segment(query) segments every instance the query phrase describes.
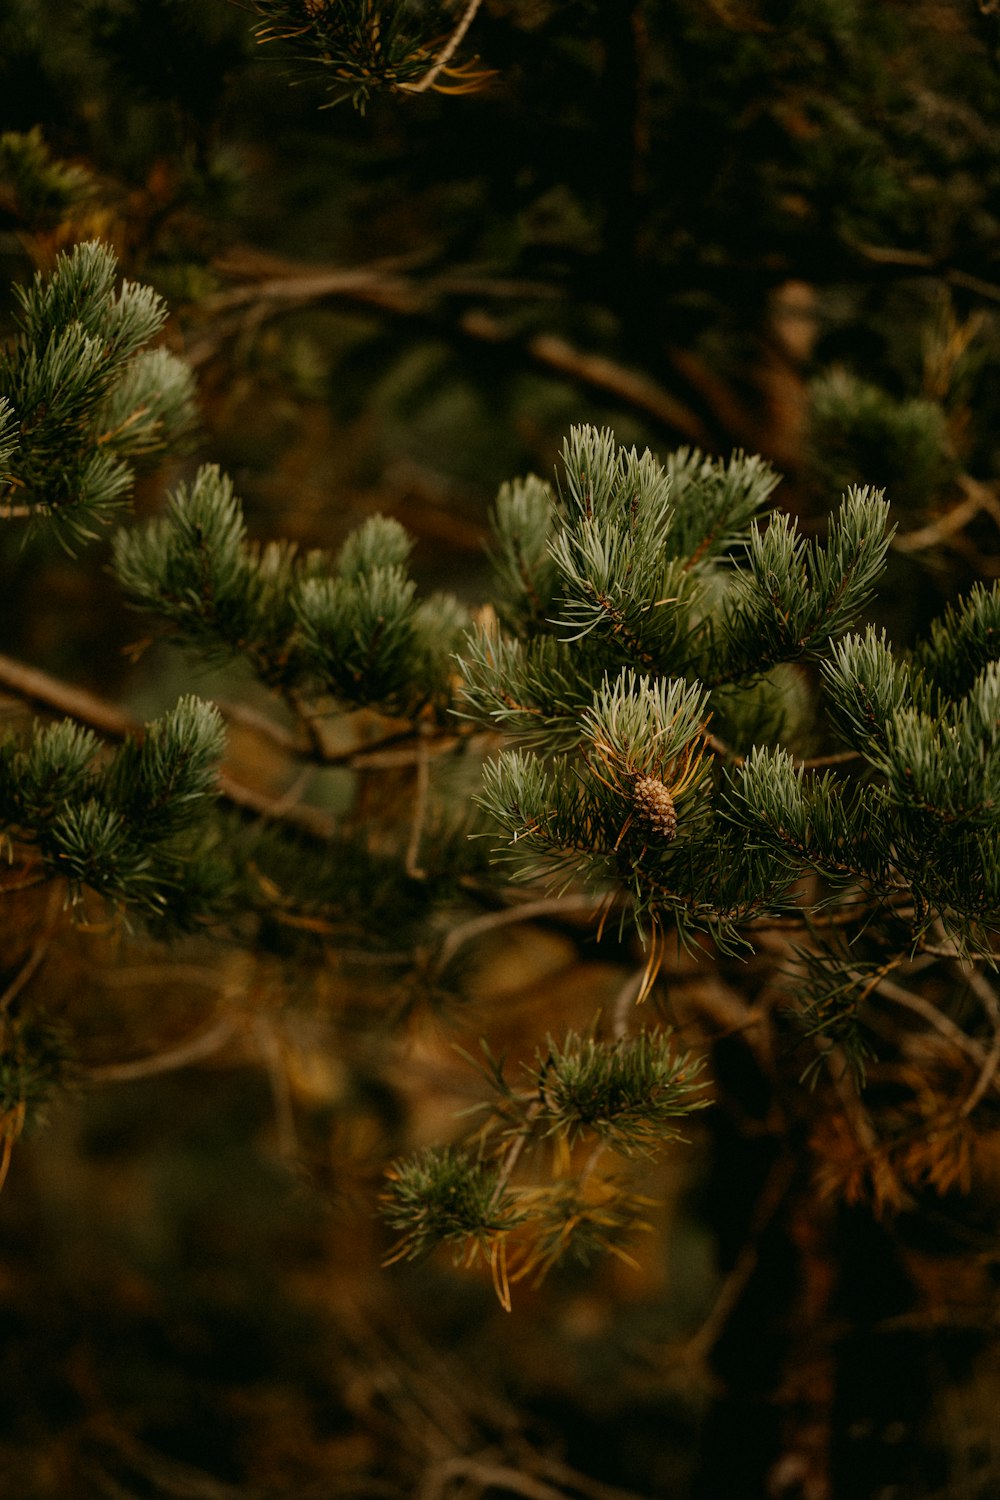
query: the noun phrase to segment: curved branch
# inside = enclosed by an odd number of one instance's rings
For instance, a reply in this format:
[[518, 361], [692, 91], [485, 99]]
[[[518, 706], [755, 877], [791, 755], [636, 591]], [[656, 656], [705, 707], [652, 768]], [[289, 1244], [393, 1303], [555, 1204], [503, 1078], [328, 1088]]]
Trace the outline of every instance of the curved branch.
[[[402, 275], [397, 268], [405, 263], [397, 260], [365, 268], [298, 268], [292, 263], [267, 263], [268, 274], [210, 298], [201, 306], [204, 313], [234, 314], [196, 338], [186, 351], [187, 361], [195, 367], [212, 359], [221, 343], [243, 331], [249, 322], [255, 325], [286, 312], [327, 300], [381, 310], [391, 316], [424, 321], [434, 332], [510, 350], [538, 368], [563, 377], [603, 397], [621, 403], [684, 440], [704, 448], [715, 448], [714, 434], [696, 412], [646, 374], [599, 353], [578, 349], [557, 333], [524, 334], [482, 309], [468, 309], [452, 319], [436, 303], [457, 288], [446, 278], [422, 283]], [[509, 296], [508, 283], [478, 283], [478, 295]]]
[[223, 1016], [210, 1027], [174, 1047], [149, 1056], [122, 1063], [95, 1066], [82, 1070], [84, 1080], [94, 1083], [133, 1081], [182, 1068], [217, 1053], [233, 1036], [237, 1028], [236, 1020], [231, 1016]]
[[470, 0], [465, 11], [430, 69], [416, 83], [401, 85], [400, 92], [419, 94], [433, 87], [437, 78], [447, 67], [464, 38], [479, 9], [481, 0]]
[[[109, 739], [141, 738], [145, 725], [122, 708], [46, 673], [0, 654], [0, 688], [41, 709], [73, 718]], [[286, 797], [272, 798], [235, 779], [223, 767], [217, 780], [220, 799], [242, 812], [293, 826], [308, 836], [324, 841], [335, 835], [335, 820], [320, 808], [290, 804]], [[419, 728], [393, 729], [381, 739], [353, 749], [323, 752], [322, 766], [343, 766], [357, 771], [399, 764], [402, 755], [409, 764], [418, 757], [421, 742]], [[291, 748], [283, 731], [260, 719], [239, 714], [233, 717], [287, 748]], [[459, 736], [447, 732], [441, 743], [449, 749]], [[219, 709], [226, 714], [225, 703]]]

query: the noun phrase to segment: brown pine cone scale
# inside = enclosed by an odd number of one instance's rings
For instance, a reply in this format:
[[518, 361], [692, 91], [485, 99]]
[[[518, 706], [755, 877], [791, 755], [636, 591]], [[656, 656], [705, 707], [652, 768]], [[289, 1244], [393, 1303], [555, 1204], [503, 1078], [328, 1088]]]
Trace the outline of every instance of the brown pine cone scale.
[[633, 790], [633, 814], [637, 823], [648, 831], [669, 841], [675, 837], [677, 829], [677, 819], [674, 801], [666, 785], [657, 778], [643, 775], [636, 778]]

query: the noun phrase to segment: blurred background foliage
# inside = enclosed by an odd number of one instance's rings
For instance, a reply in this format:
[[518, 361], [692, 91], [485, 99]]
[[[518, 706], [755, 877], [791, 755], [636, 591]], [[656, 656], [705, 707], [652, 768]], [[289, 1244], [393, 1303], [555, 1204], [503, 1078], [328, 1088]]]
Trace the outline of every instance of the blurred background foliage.
[[[483, 0], [460, 55], [492, 76], [470, 95], [373, 93], [363, 113], [330, 102], [322, 69], [252, 33], [260, 11], [219, 0], [5, 0], [0, 28], [0, 287], [50, 266], [59, 248], [98, 235], [173, 308], [166, 341], [197, 369], [201, 426], [195, 450], [140, 482], [136, 510], [155, 514], [165, 489], [207, 456], [231, 474], [254, 536], [332, 547], [376, 510], [398, 518], [416, 538], [415, 576], [476, 606], [484, 599], [486, 512], [501, 482], [530, 469], [547, 476], [571, 421], [612, 425], [620, 443], [760, 451], [787, 475], [780, 497], [810, 526], [852, 481], [888, 486], [899, 527], [883, 617], [905, 644], [957, 589], [999, 576], [1000, 15], [991, 0], [620, 0]], [[398, 862], [419, 772], [409, 763], [347, 764], [374, 727], [352, 720], [346, 760], [299, 785], [294, 755], [245, 716], [230, 722], [229, 768], [276, 798], [305, 799], [301, 838], [248, 841], [245, 931], [162, 946], [93, 915], [69, 929], [46, 891], [4, 899], [5, 1007], [41, 967], [53, 1074], [71, 1090], [19, 1147], [3, 1195], [1, 1490], [12, 1497], [557, 1496], [807, 1494], [808, 1456], [780, 1445], [801, 1390], [761, 1402], [776, 1351], [747, 1339], [760, 1307], [721, 1330], [720, 1301], [746, 1250], [780, 1268], [783, 1244], [811, 1227], [765, 1218], [742, 1182], [768, 1176], [772, 1143], [714, 1114], [643, 1177], [652, 1226], [629, 1265], [567, 1266], [500, 1313], [488, 1285], [439, 1263], [380, 1272], [389, 1237], [372, 1215], [384, 1164], [402, 1150], [451, 1137], [482, 1091], [451, 1042], [530, 1060], [543, 1030], [589, 1027], [630, 982], [637, 956], [568, 916], [490, 933], [475, 928], [487, 852], [458, 817], [479, 770], [472, 752], [438, 780], [419, 875]], [[831, 1473], [836, 1496], [986, 1496], [996, 1484], [995, 1162], [984, 1162], [982, 1193], [901, 1217], [892, 1233], [830, 1203], [891, 1327], [834, 1291], [826, 1314], [847, 1320]], [[4, 650], [145, 717], [192, 687], [192, 663], [162, 642], [148, 644], [108, 584], [103, 540], [78, 560], [7, 522], [0, 538]], [[775, 1004], [774, 957], [743, 965], [681, 959], [657, 1005], [695, 1047], [727, 1029], [727, 985], [753, 1003]], [[265, 696], [233, 669], [198, 669], [195, 690], [261, 711]], [[720, 1453], [712, 1411], [718, 1377], [735, 1393], [744, 1448]], [[721, 1044], [719, 1085], [752, 1117], [754, 1081]], [[313, 838], [317, 819], [337, 817], [342, 834], [332, 853]], [[58, 1027], [70, 1022], [78, 1057], [65, 1058]], [[5, 720], [25, 721], [22, 698], [2, 700]], [[443, 973], [435, 945], [456, 931]], [[817, 1289], [797, 1287], [797, 1316]]]

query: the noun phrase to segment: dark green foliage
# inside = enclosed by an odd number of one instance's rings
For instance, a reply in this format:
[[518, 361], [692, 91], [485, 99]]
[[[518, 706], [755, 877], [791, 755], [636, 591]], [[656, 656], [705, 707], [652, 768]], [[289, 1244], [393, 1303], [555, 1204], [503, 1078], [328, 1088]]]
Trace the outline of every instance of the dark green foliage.
[[401, 1236], [392, 1258], [416, 1259], [446, 1242], [467, 1249], [469, 1242], [486, 1249], [496, 1236], [506, 1234], [521, 1218], [514, 1197], [502, 1184], [499, 1170], [454, 1147], [429, 1148], [389, 1169], [390, 1184], [383, 1201], [383, 1215], [390, 1227]]
[[8, 131], [0, 135], [0, 199], [9, 198], [8, 207], [23, 221], [35, 229], [52, 227], [64, 221], [70, 210], [94, 195], [96, 184], [91, 174], [81, 166], [63, 161], [53, 156], [38, 126], [27, 132]]
[[350, 705], [376, 704], [391, 712], [416, 714], [428, 702], [440, 707], [449, 695], [450, 658], [466, 619], [453, 600], [439, 594], [420, 602], [403, 566], [411, 545], [398, 523], [375, 516], [347, 541], [337, 559], [318, 551], [302, 554], [282, 542], [259, 547], [248, 541], [242, 509], [227, 478], [214, 467], [202, 467], [192, 485], [178, 488], [164, 516], [141, 529], [117, 533], [114, 544], [114, 570], [132, 603], [153, 611], [171, 626], [172, 637], [213, 657], [242, 656], [269, 687], [287, 692], [306, 689]]
[[863, 636], [851, 634], [834, 644], [829, 657], [822, 667], [824, 685], [827, 690], [827, 711], [833, 724], [847, 743], [858, 748], [869, 749], [884, 744], [887, 726], [907, 700], [915, 685], [906, 665], [893, 650], [884, 632], [878, 633], [868, 625]]
[[896, 400], [878, 387], [857, 379], [838, 369], [816, 382], [812, 388], [810, 440], [816, 467], [824, 483], [839, 489], [866, 482], [874, 482], [891, 495], [894, 503], [904, 509], [919, 510], [939, 496], [956, 474], [956, 462], [947, 428], [946, 413], [939, 404], [923, 398]]
[[[437, 53], [458, 18], [440, 6], [406, 1], [387, 7], [378, 7], [370, 0], [253, 0], [250, 7], [262, 19], [255, 33], [260, 42], [282, 42], [298, 63], [327, 69], [327, 88], [335, 102], [350, 99], [361, 111], [377, 90], [407, 91], [422, 83], [435, 63]], [[446, 77], [464, 80], [464, 85], [442, 84], [446, 91], [464, 91], [477, 76], [470, 68], [451, 66], [441, 70]]]
[[496, 607], [503, 622], [515, 631], [543, 628], [554, 605], [559, 581], [558, 568], [549, 548], [556, 513], [555, 498], [550, 487], [534, 475], [523, 480], [504, 484], [498, 494], [493, 518], [492, 559], [496, 591]]
[[[479, 638], [463, 666], [469, 710], [502, 726], [528, 748], [503, 754], [488, 771], [483, 803], [506, 831], [510, 850], [530, 877], [548, 868], [561, 888], [577, 876], [629, 892], [632, 911], [658, 927], [669, 918], [682, 931], [706, 929], [728, 944], [752, 915], [784, 910], [793, 881], [809, 868], [862, 904], [911, 900], [912, 931], [919, 936], [937, 919], [961, 943], [988, 945], [1000, 911], [994, 851], [998, 836], [996, 668], [990, 663], [955, 700], [934, 698], [950, 680], [956, 687], [993, 654], [993, 599], [980, 590], [941, 624], [911, 662], [894, 652], [883, 633], [842, 634], [873, 594], [888, 546], [887, 505], [880, 495], [852, 490], [833, 519], [824, 545], [804, 541], [786, 516], [774, 515], [764, 529], [751, 519], [753, 484], [741, 483], [745, 562], [741, 567], [734, 533], [717, 560], [695, 531], [688, 531], [694, 554], [675, 558], [667, 580], [658, 539], [674, 534], [671, 467], [617, 452], [608, 435], [580, 433], [566, 447], [566, 502], [537, 487], [506, 491], [496, 514], [501, 537], [494, 549], [516, 639]], [[830, 720], [870, 769], [861, 777], [808, 772], [782, 744], [754, 744], [741, 765], [711, 773], [703, 745], [715, 697], [701, 683], [753, 682], [774, 662], [820, 658]], [[636, 782], [647, 776], [670, 798], [670, 835], [651, 834], [637, 811]], [[701, 514], [730, 516], [733, 468], [702, 466], [698, 483], [717, 492], [701, 499]], [[535, 603], [544, 565], [550, 613], [541, 620]], [[731, 691], [722, 696], [722, 727], [741, 708]], [[626, 653], [649, 669], [642, 675], [614, 665]], [[796, 684], [771, 678], [777, 701]], [[670, 628], [649, 623], [657, 607]], [[683, 456], [674, 467], [684, 476], [692, 466]]]
[[946, 698], [956, 699], [967, 693], [986, 666], [1000, 658], [1000, 585], [995, 584], [989, 589], [977, 582], [962, 601], [948, 604], [942, 617], [931, 624], [929, 636], [918, 644], [914, 659], [931, 686]]
[[61, 1089], [66, 1088], [72, 1073], [68, 1037], [64, 1028], [36, 1013], [31, 1015], [0, 1018], [0, 1138], [6, 1139], [11, 1128], [17, 1133], [44, 1120], [46, 1103]]
[[[991, 1183], [999, 1024], [993, 985], [999, 910], [997, 592], [978, 588], [949, 606], [922, 643], [864, 624], [891, 537], [885, 505], [928, 508], [908, 552], [946, 536], [964, 586], [995, 543], [997, 88], [995, 7], [944, 3], [644, 4], [257, 4], [263, 27], [336, 95], [426, 94], [311, 126], [293, 94], [276, 104], [259, 68], [221, 92], [246, 16], [211, 0], [13, 0], [0, 24], [0, 94], [13, 119], [54, 100], [60, 146], [129, 175], [105, 222], [156, 283], [206, 297], [190, 347], [213, 366], [207, 411], [237, 404], [251, 419], [228, 453], [250, 505], [279, 501], [280, 484], [253, 472], [277, 425], [295, 429], [305, 387], [326, 457], [354, 506], [397, 455], [469, 485], [469, 516], [495, 475], [548, 460], [564, 421], [615, 422], [626, 446], [592, 426], [573, 431], [556, 486], [529, 478], [501, 494], [495, 528], [498, 621], [463, 646], [458, 606], [416, 594], [403, 530], [377, 518], [327, 554], [253, 543], [227, 480], [204, 468], [151, 527], [117, 541], [118, 578], [197, 657], [245, 664], [285, 699], [296, 728], [243, 717], [225, 789], [254, 819], [214, 818], [217, 740], [190, 699], [114, 754], [77, 725], [55, 725], [0, 755], [13, 859], [8, 910], [30, 923], [4, 998], [3, 1157], [28, 1107], [64, 1078], [47, 1037], [27, 1024], [36, 962], [57, 987], [58, 900], [31, 887], [61, 873], [89, 915], [88, 888], [164, 930], [219, 917], [224, 944], [192, 939], [240, 1036], [229, 1077], [266, 1050], [281, 1144], [296, 1154], [312, 1132], [340, 1192], [358, 1095], [376, 1081], [395, 1107], [391, 1151], [402, 1149], [397, 1012], [465, 973], [453, 946], [532, 913], [437, 838], [440, 795], [465, 803], [479, 751], [497, 730], [513, 742], [488, 770], [484, 796], [523, 875], [593, 892], [555, 908], [558, 949], [589, 900], [618, 937], [600, 951], [605, 968], [637, 964], [599, 1020], [563, 984], [536, 1030], [516, 1004], [494, 1020], [521, 1058], [573, 1002], [575, 1026], [526, 1069], [493, 1067], [474, 1142], [397, 1165], [387, 1208], [404, 1258], [449, 1241], [460, 1257], [487, 1259], [504, 1303], [511, 1278], [622, 1247], [645, 1203], [607, 1155], [650, 1155], [704, 1101], [697, 1064], [643, 1018], [669, 1013], [720, 1084], [703, 1154], [719, 1150], [723, 1295], [682, 1357], [780, 1416], [789, 1447], [755, 1465], [756, 1440], [720, 1441], [738, 1477], [704, 1492], [762, 1491], [806, 1451], [818, 1489], [911, 1491], [904, 1479], [825, 1483], [816, 1430], [848, 1470], [853, 1449], [921, 1422], [850, 1422], [850, 1363], [896, 1337], [929, 1349], [968, 1338], [968, 1313], [920, 1306], [929, 1228], [914, 1198], [939, 1188], [938, 1235], [974, 1168], [947, 1160], [950, 1139]], [[132, 296], [129, 317], [47, 289], [18, 380], [0, 403], [0, 497], [11, 514], [73, 509], [45, 450], [67, 450], [97, 519], [124, 498], [130, 466], [184, 421], [188, 398], [166, 354], [137, 344], [155, 299]], [[41, 265], [66, 238], [81, 182], [24, 136], [5, 150], [0, 205]], [[462, 1451], [499, 1454], [504, 1444], [448, 1420], [456, 1471], [440, 1450], [401, 1485], [381, 1457], [357, 1481], [397, 1494], [504, 1483], [504, 1467], [457, 1470]], [[283, 1410], [276, 1453], [246, 1445], [225, 1479], [322, 1491], [297, 1450], [318, 1409], [318, 1383], [301, 1426]], [[817, 1203], [817, 1192], [905, 1211], [884, 1237], [902, 1288], [893, 1302], [868, 1249], [835, 1265], [836, 1237], [867, 1219]], [[356, 266], [321, 311], [283, 325], [259, 249], [297, 297], [289, 256]], [[89, 1452], [92, 1482], [126, 1493], [201, 1480], [136, 1447], [107, 1476]], [[475, 81], [447, 50], [475, 9], [474, 43], [502, 73], [498, 86], [457, 107], [428, 94]], [[431, 1367], [414, 1406], [372, 1379], [381, 1449], [390, 1411], [441, 1410]], [[796, 521], [770, 507], [777, 476], [736, 443], [788, 460]], [[662, 1398], [664, 1341], [644, 1280], [636, 1303]], [[609, 1346], [602, 1293], [597, 1338], [577, 1337], [600, 1299], [554, 1320], [575, 1347]], [[239, 1354], [243, 1434], [272, 1398]], [[449, 719], [456, 650], [477, 735]], [[149, 1288], [159, 1202], [148, 1199], [139, 1285]], [[123, 1433], [158, 1433], [139, 1383]], [[969, 1209], [971, 1261], [992, 1217], [987, 1192]], [[219, 1244], [259, 1218], [247, 1202], [225, 1226], [210, 1188]], [[953, 320], [944, 354], [920, 350], [938, 308]], [[224, 156], [248, 191], [223, 207], [215, 190]], [[676, 1491], [656, 1422], [657, 1472], [637, 1489]], [[658, 462], [642, 450], [658, 426], [670, 441], [698, 442]], [[170, 1337], [204, 1354], [173, 1295]], [[790, 1344], [801, 1290], [811, 1312], [805, 1351]], [[811, 476], [800, 422], [815, 374]], [[784, 1299], [758, 1338], [777, 1260]], [[234, 1150], [272, 1133], [247, 1111]], [[149, 1008], [122, 997], [145, 1053]], [[936, 558], [925, 574], [942, 603], [951, 578]], [[645, 1359], [621, 1397], [641, 1412]], [[32, 1431], [40, 1466], [72, 1472]], [[864, 1283], [863, 1335], [850, 1328], [856, 1282]], [[667, 983], [635, 1011], [666, 952]], [[786, 1400], [820, 1358], [807, 1401]], [[680, 1256], [667, 1295], [691, 1292]], [[507, 1475], [533, 1485], [521, 1448]], [[162, 1446], [187, 1451], [181, 1418]], [[833, 1389], [847, 1436], [821, 1405]], [[606, 1483], [631, 1483], [604, 1454]], [[210, 1299], [223, 1280], [199, 1263]], [[340, 1465], [339, 1436], [318, 1465]], [[571, 1487], [553, 1466], [541, 1487]]]
[[110, 759], [100, 757], [96, 736], [67, 720], [36, 731], [23, 747], [12, 737], [0, 746], [0, 822], [7, 836], [36, 849], [46, 875], [65, 878], [76, 896], [88, 887], [155, 922], [185, 926], [209, 913], [219, 894], [212, 858], [205, 845], [224, 737], [221, 718], [212, 705], [188, 697], [147, 727], [141, 743], [129, 741]]
[[829, 773], [818, 777], [795, 765], [788, 751], [756, 749], [747, 757], [731, 795], [733, 809], [752, 840], [797, 873], [805, 866], [812, 866], [833, 882], [852, 882], [859, 878], [872, 879], [878, 889], [887, 877], [889, 833], [878, 824], [885, 800], [875, 788], [847, 786]]
[[121, 811], [137, 835], [154, 843], [184, 832], [187, 826], [202, 821], [205, 801], [214, 788], [226, 738], [218, 712], [197, 698], [182, 698], [172, 711], [147, 726], [141, 740], [128, 740], [114, 757], [106, 777], [107, 795]]
[[20, 308], [19, 332], [11, 346], [0, 352], [0, 397], [9, 411], [3, 443], [4, 499], [12, 514], [48, 518], [55, 532], [68, 546], [87, 540], [121, 508], [132, 486], [134, 460], [158, 452], [183, 433], [193, 420], [193, 387], [189, 369], [164, 350], [143, 350], [163, 325], [167, 310], [151, 289], [126, 280], [116, 292], [117, 265], [112, 251], [94, 241], [59, 256], [52, 276], [37, 275], [29, 288], [14, 288]]
[[273, 548], [263, 555], [248, 543], [242, 509], [228, 478], [213, 466], [202, 466], [192, 484], [180, 486], [171, 496], [165, 515], [139, 530], [120, 530], [114, 537], [114, 568], [120, 584], [131, 601], [148, 608], [152, 606], [173, 626], [183, 628], [183, 638], [211, 653], [248, 653], [261, 675], [277, 675], [284, 665], [282, 653], [294, 619], [287, 598], [294, 557], [290, 549]]
[[747, 543], [748, 570], [738, 573], [724, 605], [719, 641], [710, 654], [707, 671], [711, 681], [730, 681], [751, 676], [777, 663], [818, 655], [831, 639], [847, 628], [872, 596], [875, 582], [883, 569], [890, 538], [885, 527], [889, 508], [881, 492], [852, 489], [831, 521], [825, 545], [807, 544], [787, 516], [775, 516], [763, 532], [754, 522]]
[[[723, 563], [740, 529], [766, 501], [777, 480], [764, 462], [737, 456], [725, 466], [684, 450], [663, 467], [648, 453], [619, 451], [611, 433], [576, 428], [562, 449], [565, 478], [560, 497], [533, 478], [502, 490], [494, 515], [493, 555], [498, 574], [502, 616], [514, 635], [471, 642], [462, 665], [469, 708], [482, 718], [488, 715], [518, 737], [576, 740], [576, 721], [607, 672], [623, 667], [670, 676], [682, 673], [700, 652], [700, 621], [705, 599], [727, 575]], [[685, 556], [680, 547], [683, 537], [693, 550]]]
[[653, 1030], [611, 1045], [570, 1033], [560, 1047], [550, 1036], [546, 1050], [537, 1052], [541, 1128], [572, 1141], [582, 1133], [591, 1132], [603, 1143], [625, 1156], [650, 1152], [680, 1132], [674, 1122], [709, 1103], [702, 1093], [705, 1083], [698, 1075], [702, 1064], [687, 1054], [675, 1053], [670, 1036]]

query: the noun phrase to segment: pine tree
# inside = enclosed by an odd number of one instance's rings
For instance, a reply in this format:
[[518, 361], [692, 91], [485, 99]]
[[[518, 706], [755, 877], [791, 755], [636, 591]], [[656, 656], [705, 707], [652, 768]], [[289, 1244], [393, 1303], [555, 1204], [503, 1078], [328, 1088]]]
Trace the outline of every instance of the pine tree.
[[[0, 812], [9, 865], [2, 892], [55, 895], [58, 925], [197, 935], [299, 972], [306, 943], [313, 975], [364, 955], [408, 965], [404, 1009], [443, 993], [464, 937], [456, 909], [476, 934], [543, 914], [585, 911], [599, 950], [641, 956], [612, 1007], [576, 1029], [539, 1018], [528, 1060], [496, 1056], [488, 1038], [468, 1064], [479, 1108], [441, 1143], [396, 1157], [381, 1188], [387, 1265], [445, 1252], [488, 1271], [504, 1309], [562, 1263], [628, 1256], [651, 1209], [642, 1178], [650, 1158], [710, 1136], [729, 1175], [712, 1213], [731, 1252], [719, 1302], [693, 1346], [729, 1384], [705, 1462], [704, 1494], [754, 1482], [783, 1450], [826, 1484], [838, 1453], [805, 1451], [803, 1434], [830, 1421], [831, 1387], [858, 1353], [796, 1343], [794, 1314], [807, 1304], [832, 1319], [855, 1291], [844, 1265], [853, 1253], [890, 1265], [896, 1224], [929, 1219], [987, 1176], [995, 1139], [1000, 901], [1000, 591], [974, 583], [901, 647], [880, 608], [892, 550], [918, 549], [914, 515], [943, 537], [934, 506], [958, 487], [969, 517], [988, 512], [987, 486], [967, 476], [953, 398], [972, 331], [947, 309], [920, 395], [834, 368], [812, 386], [809, 484], [830, 515], [815, 529], [768, 461], [739, 451], [724, 459], [689, 445], [657, 457], [589, 424], [570, 430], [553, 480], [532, 475], [502, 486], [492, 517], [490, 602], [474, 613], [444, 593], [421, 596], [408, 568], [412, 543], [398, 522], [376, 515], [329, 551], [253, 536], [232, 482], [213, 464], [187, 474], [152, 520], [128, 515], [136, 467], [174, 447], [192, 425], [193, 383], [184, 363], [157, 345], [166, 306], [149, 288], [119, 277], [111, 251], [86, 241], [16, 292], [16, 325], [0, 360], [0, 477], [4, 522], [78, 553], [103, 536], [120, 597], [193, 662], [224, 666], [274, 711], [263, 732], [306, 774], [348, 766], [371, 774], [372, 789], [343, 817], [247, 786], [220, 763], [241, 710], [190, 694], [142, 727], [34, 672], [5, 682], [49, 715], [0, 744]], [[259, 5], [252, 8], [360, 107], [379, 89], [401, 93], [471, 87], [479, 65], [452, 67], [478, 5], [433, 28], [416, 8]], [[8, 1175], [19, 1136], [63, 1089], [101, 1074], [86, 1064], [87, 1037], [53, 1023], [37, 985], [38, 946], [19, 959], [0, 1004], [0, 1179]], [[3, 137], [1, 164], [21, 210], [41, 220], [90, 188], [82, 175], [53, 163], [37, 135]], [[788, 1428], [764, 1457], [733, 1453], [750, 1404], [732, 1349], [741, 1338], [762, 1346], [757, 1378]], [[839, 225], [834, 269], [821, 269], [823, 235], [809, 236], [805, 265], [834, 278], [855, 241], [856, 223]], [[715, 55], [719, 41], [687, 13], [679, 49]], [[753, 52], [753, 17], [739, 19], [738, 82]], [[857, 47], [857, 25], [823, 26], [824, 44]], [[608, 233], [607, 256], [635, 256], [639, 237]], [[913, 1421], [903, 1390], [885, 1420]]]
[[[162, 518], [116, 532], [113, 570], [126, 597], [202, 657], [238, 658], [300, 718], [303, 754], [323, 762], [329, 716], [371, 706], [417, 735], [457, 742], [452, 713], [498, 729], [514, 743], [486, 766], [481, 800], [520, 879], [592, 892], [602, 928], [636, 928], [648, 957], [630, 1001], [651, 993], [675, 943], [737, 955], [781, 933], [782, 995], [748, 1023], [775, 1033], [781, 1098], [839, 1144], [815, 1149], [816, 1170], [836, 1174], [844, 1194], [900, 1209], [928, 1185], [943, 1191], [964, 1180], [992, 1107], [997, 1012], [990, 981], [1000, 921], [999, 591], [979, 588], [950, 608], [915, 651], [901, 653], [863, 617], [877, 587], [893, 532], [882, 493], [849, 488], [821, 540], [808, 541], [773, 501], [778, 477], [763, 461], [740, 454], [725, 462], [682, 449], [665, 460], [619, 448], [610, 432], [578, 427], [567, 439], [555, 485], [532, 477], [504, 487], [494, 512], [495, 621], [466, 634], [462, 610], [445, 596], [419, 601], [405, 570], [408, 542], [399, 524], [373, 517], [334, 556], [251, 542], [230, 482], [210, 466], [176, 489]], [[486, 1052], [483, 1068], [494, 1101], [470, 1140], [397, 1162], [384, 1197], [398, 1259], [451, 1243], [462, 1260], [486, 1259], [505, 1307], [517, 1280], [605, 1248], [622, 1255], [647, 1206], [626, 1165], [678, 1137], [679, 1123], [711, 1098], [706, 1061], [624, 1011], [588, 1035], [547, 1036], [523, 1079]], [[215, 707], [190, 697], [108, 757], [91, 730], [64, 718], [2, 748], [0, 798], [17, 887], [56, 879], [78, 903], [90, 890], [135, 918], [167, 926], [236, 921], [245, 894], [221, 836], [214, 792], [224, 733]], [[80, 544], [119, 506], [130, 477], [124, 458], [160, 443], [190, 393], [173, 357], [140, 352], [163, 312], [152, 296], [128, 283], [117, 293], [111, 253], [88, 243], [21, 295], [22, 327], [4, 362], [6, 484], [20, 502], [9, 511]], [[5, 1020], [4, 1165], [25, 1122], [66, 1073], [65, 1044], [28, 1005]], [[916, 1057], [933, 1057], [933, 1072], [912, 1076]], [[272, 905], [288, 895], [268, 876]]]
[[[567, 441], [557, 488], [532, 479], [504, 489], [494, 515], [499, 610], [507, 628], [472, 637], [463, 664], [466, 712], [499, 726], [517, 744], [487, 766], [482, 801], [502, 831], [519, 879], [545, 878], [556, 891], [582, 880], [606, 901], [602, 923], [637, 924], [649, 955], [637, 999], [652, 988], [670, 942], [695, 946], [703, 933], [724, 953], [751, 949], [761, 932], [790, 931], [781, 1026], [797, 1028], [809, 1044], [795, 1049], [793, 1068], [818, 1088], [817, 1068], [863, 1085], [868, 1064], [915, 1045], [909, 1033], [879, 1047], [881, 996], [904, 991], [927, 1028], [958, 1037], [948, 1016], [970, 983], [982, 997], [961, 1044], [969, 1074], [964, 1097], [955, 1102], [951, 1083], [938, 1094], [936, 1145], [912, 1138], [913, 1121], [928, 1110], [926, 1078], [913, 1098], [894, 1097], [891, 1128], [862, 1135], [845, 1175], [852, 1196], [866, 1177], [877, 1197], [900, 1203], [926, 1179], [948, 1186], [978, 1106], [988, 1109], [993, 1006], [986, 977], [996, 961], [998, 919], [998, 591], [977, 589], [934, 625], [927, 641], [909, 655], [894, 651], [883, 630], [851, 630], [872, 597], [891, 537], [887, 503], [879, 492], [849, 490], [821, 542], [806, 543], [785, 514], [759, 515], [777, 481], [766, 465], [740, 455], [726, 464], [683, 450], [666, 462], [618, 449], [610, 433], [580, 428]], [[558, 1129], [571, 1134], [585, 1125], [601, 1139], [623, 1086], [636, 1103], [619, 1118], [614, 1135], [628, 1149], [649, 1138], [665, 1095], [655, 1052], [605, 1047], [607, 1074], [576, 1119], [568, 1099]], [[533, 1091], [525, 1089], [518, 1104], [540, 1139], [552, 1132], [552, 1047]], [[510, 1090], [498, 1073], [497, 1148], [509, 1154]], [[920, 993], [950, 967], [957, 981], [942, 1014]], [[405, 1172], [389, 1205], [396, 1223], [406, 1219], [398, 1195], [414, 1193]], [[836, 1111], [827, 1092], [813, 1093], [821, 1112]]]

